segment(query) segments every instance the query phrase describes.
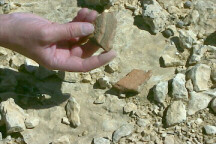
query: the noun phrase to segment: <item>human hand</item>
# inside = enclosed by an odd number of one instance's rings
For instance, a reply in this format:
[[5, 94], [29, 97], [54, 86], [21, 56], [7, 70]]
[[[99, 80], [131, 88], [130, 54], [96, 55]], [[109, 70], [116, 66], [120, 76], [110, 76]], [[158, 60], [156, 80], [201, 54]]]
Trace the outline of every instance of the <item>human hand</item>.
[[83, 45], [79, 42], [94, 31], [93, 23], [97, 16], [97, 11], [91, 11], [86, 8], [80, 10], [74, 20], [68, 23], [64, 24], [53, 23], [45, 19], [33, 14], [25, 13], [17, 13], [6, 15], [0, 15], [0, 45], [13, 50], [22, 54], [34, 60], [49, 69], [55, 69], [67, 71], [80, 72], [86, 72], [101, 66], [107, 63], [113, 59], [116, 55], [115, 51], [104, 52], [97, 56], [91, 56], [100, 48], [90, 41]]

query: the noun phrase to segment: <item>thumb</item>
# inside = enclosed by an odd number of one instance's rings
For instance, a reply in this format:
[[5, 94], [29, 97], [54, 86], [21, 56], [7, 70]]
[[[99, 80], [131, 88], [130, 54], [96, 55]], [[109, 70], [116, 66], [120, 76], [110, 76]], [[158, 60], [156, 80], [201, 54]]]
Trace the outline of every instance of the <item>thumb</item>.
[[70, 23], [64, 24], [59, 24], [51, 26], [49, 32], [51, 37], [51, 41], [54, 42], [65, 40], [69, 40], [73, 38], [82, 37], [88, 36], [89, 35], [94, 32], [94, 27], [91, 23], [83, 22], [74, 22]]

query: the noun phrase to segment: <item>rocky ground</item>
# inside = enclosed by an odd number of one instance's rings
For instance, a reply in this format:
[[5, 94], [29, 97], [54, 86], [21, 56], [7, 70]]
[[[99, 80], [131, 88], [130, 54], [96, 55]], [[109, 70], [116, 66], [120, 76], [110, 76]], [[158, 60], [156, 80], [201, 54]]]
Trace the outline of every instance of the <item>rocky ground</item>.
[[[41, 16], [55, 22], [64, 23], [70, 21], [81, 7], [86, 7], [98, 10], [98, 12], [114, 12], [117, 20], [117, 28], [113, 43], [113, 47], [118, 54], [117, 58], [109, 64], [105, 66], [86, 73], [73, 73], [47, 70], [28, 58], [4, 48], [0, 47], [0, 96], [1, 100], [0, 109], [0, 143], [5, 144], [109, 144], [180, 144], [216, 144], [216, 138], [216, 30], [216, 0], [193, 0], [189, 1], [181, 0], [87, 0], [9, 0], [0, 0], [0, 14], [18, 12], [30, 12]], [[145, 71], [152, 70], [152, 76], [144, 85], [138, 93], [121, 93], [111, 87], [133, 69], [137, 69]], [[125, 87], [133, 82], [127, 81]]]

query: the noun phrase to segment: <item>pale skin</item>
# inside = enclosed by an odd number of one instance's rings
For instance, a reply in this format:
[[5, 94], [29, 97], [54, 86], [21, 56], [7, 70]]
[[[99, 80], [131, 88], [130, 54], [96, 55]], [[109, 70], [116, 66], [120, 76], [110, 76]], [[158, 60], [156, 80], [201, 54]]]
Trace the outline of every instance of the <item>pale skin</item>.
[[100, 48], [89, 40], [86, 44], [82, 45], [80, 41], [87, 36], [94, 32], [94, 28], [93, 23], [98, 15], [96, 11], [92, 11], [86, 8], [84, 8], [79, 11], [77, 15], [71, 22], [64, 24], [53, 23], [48, 20], [33, 14], [25, 13], [16, 13], [5, 15], [0, 15], [0, 46], [6, 47], [34, 60], [49, 69], [61, 70], [65, 71], [76, 72], [86, 72], [104, 65], [109, 62], [116, 57], [116, 53], [112, 50], [108, 52], [104, 52], [96, 56], [92, 55]]

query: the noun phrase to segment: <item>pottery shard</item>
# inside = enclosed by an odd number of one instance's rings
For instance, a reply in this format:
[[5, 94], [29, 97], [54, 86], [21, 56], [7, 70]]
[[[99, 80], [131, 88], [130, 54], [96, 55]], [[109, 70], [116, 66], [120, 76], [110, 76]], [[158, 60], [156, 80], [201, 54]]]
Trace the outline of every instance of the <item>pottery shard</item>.
[[108, 13], [104, 12], [99, 16], [98, 17], [95, 22], [95, 30], [93, 38], [94, 41], [106, 51], [108, 51], [112, 49], [113, 47], [113, 42], [116, 30], [117, 24], [117, 20], [114, 13]]
[[149, 80], [152, 75], [152, 71], [151, 70], [147, 72], [146, 72], [142, 70], [134, 69], [123, 78], [117, 82], [114, 86], [114, 88], [115, 88], [122, 92], [139, 92], [140, 90], [140, 86], [144, 83]]
[[75, 99], [76, 98], [71, 97], [68, 101], [68, 102], [66, 106], [66, 112], [68, 119], [69, 120], [71, 125], [75, 128], [79, 126], [80, 124], [80, 119], [79, 114], [80, 110], [80, 106]]

